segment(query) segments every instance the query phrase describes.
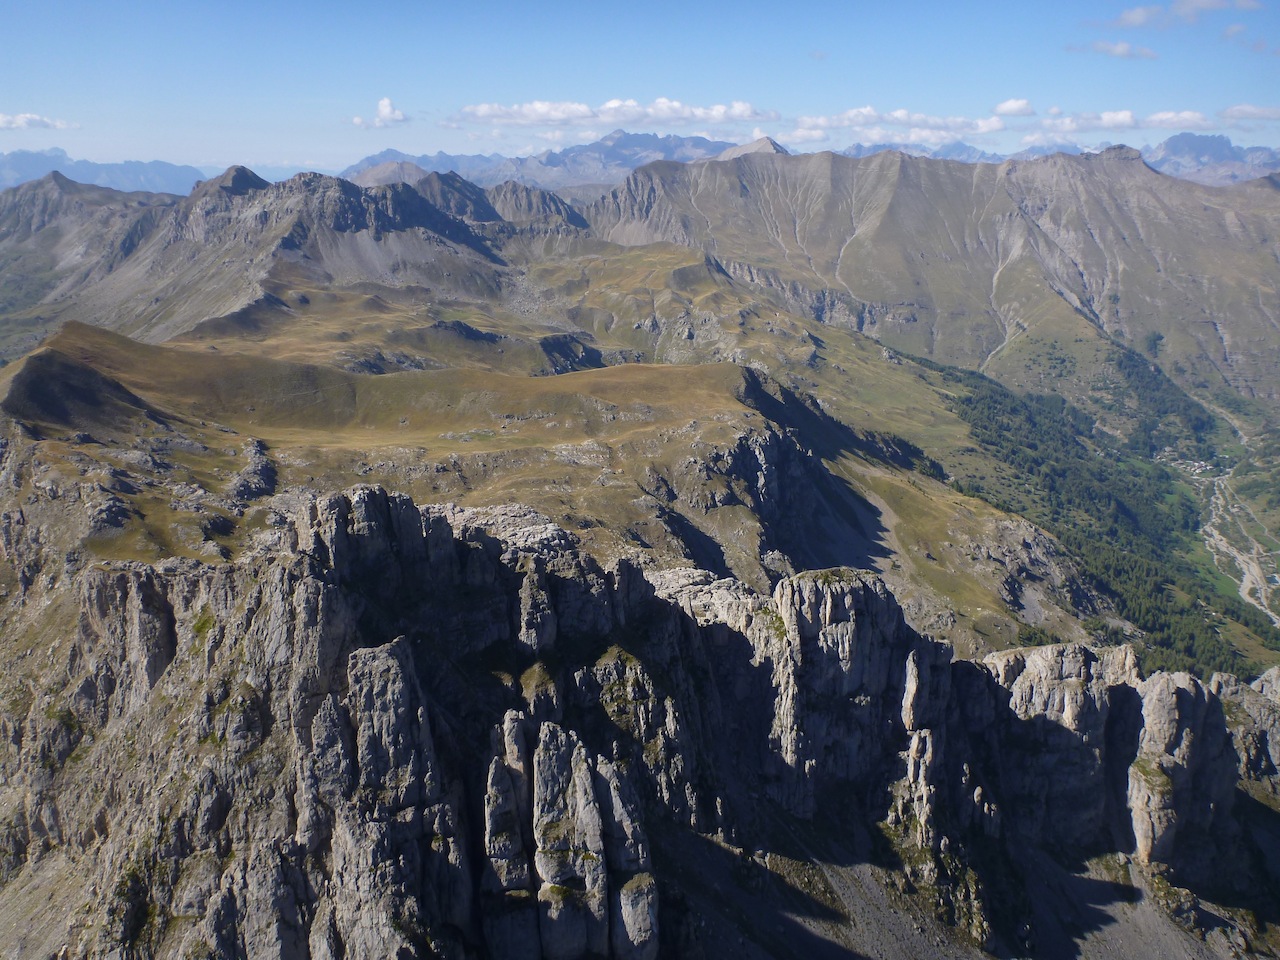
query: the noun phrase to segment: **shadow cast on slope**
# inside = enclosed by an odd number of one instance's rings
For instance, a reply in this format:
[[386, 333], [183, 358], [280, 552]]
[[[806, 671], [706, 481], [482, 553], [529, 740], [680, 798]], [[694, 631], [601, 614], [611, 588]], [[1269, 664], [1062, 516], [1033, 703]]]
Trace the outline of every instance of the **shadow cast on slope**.
[[820, 960], [856, 960], [863, 956], [848, 945], [849, 918], [832, 904], [817, 867], [766, 851], [755, 854], [736, 850], [701, 835], [664, 829], [654, 837], [655, 865], [666, 879], [661, 888], [662, 907], [670, 929], [664, 928], [664, 955], [683, 956], [695, 945], [704, 957], [737, 960], [759, 957], [802, 957]]

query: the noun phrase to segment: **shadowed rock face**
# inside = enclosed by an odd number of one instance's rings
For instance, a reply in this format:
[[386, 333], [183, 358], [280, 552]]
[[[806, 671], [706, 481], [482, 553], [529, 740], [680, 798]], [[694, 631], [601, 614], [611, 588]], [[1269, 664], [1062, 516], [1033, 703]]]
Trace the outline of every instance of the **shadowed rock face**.
[[978, 940], [998, 945], [1002, 930], [980, 888], [950, 883], [963, 868], [984, 876], [979, 850], [997, 850], [1014, 868], [1031, 846], [1069, 860], [1116, 851], [1195, 887], [1228, 862], [1249, 881], [1233, 799], [1238, 778], [1271, 790], [1278, 716], [1265, 679], [1256, 691], [1223, 677], [1206, 686], [1188, 675], [1139, 676], [1130, 650], [1050, 647], [994, 655], [981, 664], [953, 662], [948, 647], [913, 633], [886, 587], [873, 575], [840, 569], [783, 578], [769, 597], [694, 569], [647, 574], [624, 562], [607, 569], [579, 550], [575, 538], [528, 509], [423, 508], [373, 487], [297, 502], [252, 556], [228, 565], [115, 563], [80, 573], [76, 633], [48, 651], [48, 688], [12, 726], [0, 755], [4, 879], [0, 911], [73, 876], [93, 925], [73, 921], [59, 940], [71, 955], [361, 957], [403, 955], [648, 958], [693, 948], [725, 956], [726, 945], [704, 937], [686, 897], [699, 843], [764, 850], [804, 823], [836, 823], [835, 846], [876, 824]]

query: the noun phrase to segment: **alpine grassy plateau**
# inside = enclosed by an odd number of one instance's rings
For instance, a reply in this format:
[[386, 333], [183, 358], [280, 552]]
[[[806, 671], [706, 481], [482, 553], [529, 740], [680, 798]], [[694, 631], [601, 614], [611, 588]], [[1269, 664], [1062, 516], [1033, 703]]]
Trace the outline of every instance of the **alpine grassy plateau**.
[[1280, 474], [1280, 193], [1273, 178], [1214, 188], [1160, 175], [1133, 150], [973, 164], [899, 154], [786, 156], [762, 142], [753, 149], [643, 165], [608, 192], [560, 194], [510, 181], [483, 187], [448, 172], [370, 186], [312, 173], [274, 184], [238, 167], [181, 195], [118, 192], [50, 175], [0, 193], [0, 489], [0, 684], [0, 940], [14, 956], [542, 957], [1275, 955], [1280, 831], [1280, 594], [1276, 593]]

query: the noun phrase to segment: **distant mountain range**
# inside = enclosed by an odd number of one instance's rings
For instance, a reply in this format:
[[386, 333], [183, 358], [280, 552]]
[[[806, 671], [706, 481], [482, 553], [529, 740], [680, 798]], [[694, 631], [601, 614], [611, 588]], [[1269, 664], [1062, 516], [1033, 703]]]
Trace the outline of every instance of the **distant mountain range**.
[[1209, 185], [1219, 185], [1255, 179], [1280, 171], [1280, 150], [1266, 147], [1239, 147], [1232, 144], [1228, 137], [1181, 133], [1156, 146], [1144, 148], [1142, 152], [1145, 161], [1160, 172]]
[[[491, 186], [509, 180], [544, 189], [557, 190], [570, 199], [594, 200], [604, 186], [615, 186], [641, 165], [660, 160], [688, 161], [722, 159], [762, 150], [788, 152], [769, 138], [742, 146], [702, 138], [632, 134], [619, 130], [597, 142], [522, 158], [510, 158], [499, 155], [453, 155], [442, 153], [414, 156], [391, 150], [367, 157], [343, 171], [340, 176], [365, 186], [397, 182], [412, 182], [429, 172], [455, 172], [478, 185]], [[1223, 185], [1263, 177], [1280, 170], [1280, 150], [1267, 147], [1237, 147], [1227, 137], [1181, 133], [1153, 147], [1145, 146], [1140, 150], [1143, 160], [1159, 172], [1208, 185]], [[1009, 160], [1024, 160], [1060, 153], [1079, 155], [1083, 150], [1068, 143], [1037, 146], [1007, 155], [988, 152], [960, 141], [933, 147], [917, 143], [852, 144], [838, 153], [855, 159], [893, 150], [916, 157], [971, 163], [999, 163]]]
[[[450, 172], [364, 190], [346, 179], [305, 173], [275, 186], [240, 167], [204, 182], [188, 197], [122, 197], [54, 174], [0, 197], [0, 258], [11, 278], [0, 290], [0, 314], [33, 326], [77, 319], [153, 340], [183, 334], [208, 317], [226, 316], [264, 297], [263, 276], [316, 270], [351, 283], [384, 276], [464, 297], [510, 284], [499, 268], [517, 255], [503, 232], [537, 220], [557, 243], [674, 244], [713, 258], [733, 279], [777, 292], [790, 310], [843, 320], [895, 350], [976, 369], [1020, 387], [1040, 386], [1038, 338], [1065, 336], [1074, 351], [1082, 316], [1100, 333], [1136, 344], [1158, 333], [1167, 340], [1160, 350], [1181, 382], [1218, 406], [1242, 396], [1280, 411], [1279, 364], [1267, 344], [1278, 321], [1273, 299], [1275, 260], [1268, 227], [1279, 208], [1266, 180], [1217, 190], [1159, 175], [1132, 147], [1011, 163], [971, 165], [888, 152], [855, 159], [828, 152], [790, 156], [764, 137], [749, 150], [733, 146], [698, 162], [657, 161], [640, 168], [606, 196], [570, 208], [561, 196], [521, 183], [483, 187]], [[1088, 373], [1077, 382], [1058, 376], [1053, 389], [1087, 404], [1095, 392]], [[90, 227], [98, 245], [92, 268], [66, 272], [56, 264], [82, 258]], [[25, 223], [52, 224], [57, 210], [66, 227], [31, 247]], [[447, 261], [417, 230], [424, 226], [456, 247], [457, 261]], [[376, 258], [353, 240], [361, 231], [387, 236]], [[1087, 214], [1084, 245], [1067, 225]], [[671, 149], [675, 140], [625, 138]], [[1077, 197], [1088, 197], [1089, 210], [1076, 210]], [[231, 265], [236, 276], [214, 283]]]
[[[934, 159], [946, 159], [969, 163], [1000, 162], [1008, 158], [1002, 155], [986, 152], [962, 142], [954, 142], [937, 147], [929, 147], [923, 144], [903, 143], [854, 144], [839, 152], [846, 156], [860, 158], [888, 151], [897, 151], [912, 156]], [[1062, 152], [1079, 153], [1078, 149], [1063, 147]], [[1056, 147], [1051, 152], [1059, 152]]]
[[63, 149], [53, 148], [45, 151], [15, 151], [5, 154], [0, 152], [0, 188], [12, 187], [44, 176], [55, 171], [74, 181], [128, 192], [141, 191], [184, 195], [190, 193], [196, 182], [207, 177], [205, 172], [193, 166], [177, 165], [161, 161], [126, 161], [118, 163], [101, 163], [85, 160], [73, 160]]
[[[699, 137], [661, 136], [616, 130], [596, 142], [528, 156], [431, 154], [416, 156], [390, 149], [365, 157], [339, 173], [341, 177], [365, 187], [400, 182], [413, 183], [430, 173], [454, 173], [482, 187], [491, 187], [509, 181], [560, 193], [568, 201], [590, 202], [623, 181], [635, 170], [654, 161], [690, 162], [713, 159], [727, 159], [755, 152], [789, 152], [768, 137], [745, 145]], [[15, 151], [0, 155], [0, 189], [31, 181], [56, 171], [73, 181], [125, 191], [142, 191], [185, 195], [210, 174], [198, 168], [161, 161], [108, 163], [71, 159], [64, 150], [55, 148], [44, 151]], [[1140, 151], [1143, 160], [1158, 172], [1207, 185], [1222, 185], [1260, 178], [1280, 171], [1280, 150], [1264, 146], [1238, 147], [1227, 136], [1180, 133], [1155, 146], [1143, 146]], [[1032, 147], [1010, 155], [995, 154], [959, 141], [934, 147], [912, 142], [856, 143], [836, 153], [856, 159], [894, 150], [915, 157], [971, 163], [992, 163], [1082, 152], [1079, 147], [1066, 143]], [[257, 169], [268, 180], [284, 180], [298, 172], [290, 167]]]
[[581, 186], [611, 187], [622, 181], [634, 170], [648, 163], [660, 160], [685, 162], [713, 158], [738, 145], [724, 141], [715, 141], [702, 137], [659, 136], [652, 134], [634, 134], [617, 129], [599, 141], [526, 157], [509, 158], [498, 154], [482, 155], [452, 155], [439, 152], [433, 155], [414, 156], [391, 149], [365, 158], [340, 173], [340, 177], [364, 184], [384, 182], [390, 166], [407, 163], [426, 172], [455, 172], [471, 182], [487, 187], [511, 180], [531, 186], [562, 191]]
[[[1140, 151], [1144, 161], [1159, 172], [1207, 185], [1224, 185], [1264, 177], [1280, 170], [1280, 150], [1262, 146], [1246, 147], [1234, 146], [1227, 136], [1180, 133], [1155, 146], [1143, 146]], [[1069, 144], [1056, 144], [1034, 147], [1009, 155], [988, 153], [967, 144], [956, 142], [936, 147], [910, 143], [855, 144], [839, 152], [852, 157], [863, 157], [886, 151], [895, 150], [912, 156], [975, 163], [1030, 159], [1060, 153], [1077, 155], [1082, 152], [1079, 147]]]

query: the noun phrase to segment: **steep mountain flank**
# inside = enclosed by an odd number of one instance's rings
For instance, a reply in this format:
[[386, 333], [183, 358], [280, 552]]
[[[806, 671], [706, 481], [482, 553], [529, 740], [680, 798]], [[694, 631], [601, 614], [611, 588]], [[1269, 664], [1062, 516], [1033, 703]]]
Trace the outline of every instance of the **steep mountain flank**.
[[1277, 241], [1272, 225], [1280, 211], [1280, 198], [1215, 189], [1161, 177], [1127, 147], [1099, 154], [990, 165], [928, 160], [890, 152], [859, 159], [824, 154], [790, 157], [754, 153], [726, 162], [651, 165], [584, 212], [597, 235], [626, 245], [667, 241], [700, 248], [718, 259], [732, 275], [781, 291], [794, 305], [823, 319], [851, 323], [897, 349], [990, 371], [1006, 382], [1043, 389], [1043, 366], [1053, 344], [1078, 367], [1055, 375], [1056, 389], [1087, 398], [1111, 337], [1158, 354], [1176, 380], [1194, 392], [1222, 403], [1241, 393], [1272, 408], [1280, 401], [1272, 344], [1279, 321], [1271, 297], [1255, 293], [1274, 290]]
[[504, 220], [514, 223], [562, 220], [569, 225], [582, 228], [587, 226], [582, 216], [557, 194], [509, 181], [487, 189], [486, 194], [494, 208]]
[[55, 172], [0, 195], [0, 312], [7, 318], [0, 346], [11, 353], [28, 351], [44, 335], [50, 315], [56, 315], [72, 293], [105, 277], [166, 219], [179, 201], [178, 197], [144, 193], [122, 194], [109, 189], [78, 184]]
[[731, 160], [737, 157], [755, 153], [789, 155], [791, 151], [788, 151], [770, 137], [762, 137], [749, 143], [731, 147], [712, 158], [716, 160]]
[[[878, 936], [877, 896], [910, 918], [889, 954], [971, 956], [979, 946], [1024, 952], [1044, 933], [1067, 933], [1086, 955], [1148, 935], [1179, 956], [1208, 956], [1207, 947], [1156, 911], [1091, 900], [1106, 919], [1082, 925], [1074, 902], [1047, 907], [1004, 897], [1050, 853], [1064, 876], [1097, 856], [1117, 870], [1113, 899], [1153, 893], [1222, 943], [1263, 946], [1243, 914], [1209, 900], [1252, 906], [1261, 865], [1247, 852], [1233, 799], [1238, 769], [1267, 791], [1275, 768], [1243, 761], [1265, 726], [1247, 722], [1234, 737], [1225, 719], [1237, 701], [1269, 724], [1268, 697], [1222, 677], [1208, 687], [1185, 675], [1140, 678], [1128, 651], [1055, 646], [966, 664], [905, 626], [895, 600], [874, 576], [842, 569], [783, 579], [769, 597], [696, 571], [645, 574], [624, 561], [604, 569], [567, 533], [527, 509], [426, 508], [368, 487], [339, 496], [277, 498], [255, 548], [236, 563], [93, 564], [75, 575], [72, 629], [58, 634], [32, 610], [20, 642], [48, 641], [23, 694], [5, 701], [1, 916], [13, 924], [50, 896], [68, 899], [66, 922], [28, 926], [19, 950], [73, 956], [529, 956], [813, 956], [813, 949], [867, 951]], [[853, 882], [881, 890], [861, 904], [844, 893]], [[886, 889], [895, 863], [908, 894]], [[1253, 808], [1255, 822], [1274, 830], [1274, 815]]]

